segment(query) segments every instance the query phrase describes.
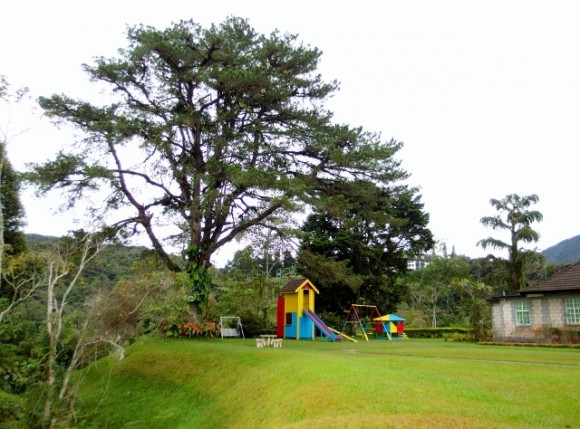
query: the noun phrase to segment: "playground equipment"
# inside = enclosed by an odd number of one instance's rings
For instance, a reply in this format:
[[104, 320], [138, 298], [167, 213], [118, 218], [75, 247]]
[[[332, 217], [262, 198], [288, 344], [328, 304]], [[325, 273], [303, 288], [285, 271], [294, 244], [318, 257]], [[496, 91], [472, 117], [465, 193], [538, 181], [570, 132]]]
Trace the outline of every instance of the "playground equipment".
[[342, 336], [343, 338], [353, 342], [358, 342], [357, 340], [349, 336], [348, 336], [343, 332], [338, 331], [332, 328], [330, 328], [331, 331], [337, 334]]
[[404, 331], [404, 325], [405, 319], [396, 315], [392, 314], [387, 315], [383, 316], [373, 319], [373, 322], [375, 322], [375, 331], [377, 337], [386, 337], [390, 339], [407, 339], [407, 336]]
[[341, 331], [348, 333], [354, 337], [357, 335], [361, 335], [368, 342], [368, 333], [370, 324], [373, 319], [381, 316], [377, 306], [367, 305], [351, 304], [351, 305], [347, 314], [345, 322]]
[[401, 338], [405, 337], [404, 330], [404, 319], [394, 315], [381, 316], [377, 306], [371, 305], [367, 305], [351, 304], [350, 308], [347, 314], [346, 319], [342, 331], [350, 333], [353, 337], [357, 335], [361, 335], [368, 342], [368, 334], [373, 333], [378, 336], [386, 336], [390, 341], [394, 338]]
[[240, 337], [245, 338], [241, 321], [240, 317], [229, 316], [220, 317], [219, 325], [222, 339], [225, 338]]
[[315, 339], [315, 327], [330, 341], [342, 341], [342, 336], [336, 331], [332, 330], [314, 313], [315, 301], [315, 294], [319, 294], [318, 289], [307, 279], [302, 278], [290, 280], [282, 289], [281, 292], [282, 296], [278, 298], [277, 317], [277, 336], [281, 338], [310, 339]]

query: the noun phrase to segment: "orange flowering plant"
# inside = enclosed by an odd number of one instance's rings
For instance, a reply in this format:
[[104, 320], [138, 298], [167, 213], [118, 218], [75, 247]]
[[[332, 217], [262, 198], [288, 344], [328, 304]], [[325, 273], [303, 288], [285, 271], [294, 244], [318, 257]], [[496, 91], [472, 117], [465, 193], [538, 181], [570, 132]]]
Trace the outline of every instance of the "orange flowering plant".
[[178, 322], [166, 321], [160, 325], [161, 332], [167, 337], [179, 338], [180, 337], [190, 338], [203, 336], [212, 338], [218, 336], [220, 332], [219, 325], [213, 321], [195, 322]]

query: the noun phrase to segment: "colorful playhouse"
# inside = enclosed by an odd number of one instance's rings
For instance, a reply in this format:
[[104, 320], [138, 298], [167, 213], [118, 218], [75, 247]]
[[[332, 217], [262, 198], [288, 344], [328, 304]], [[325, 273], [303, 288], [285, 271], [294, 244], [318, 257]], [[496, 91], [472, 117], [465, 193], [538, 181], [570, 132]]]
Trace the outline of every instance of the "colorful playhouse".
[[407, 337], [404, 331], [404, 325], [405, 319], [396, 315], [392, 314], [387, 314], [387, 315], [373, 319], [375, 323], [376, 333], [377, 336], [385, 336], [390, 339], [406, 339]]
[[307, 279], [302, 278], [291, 280], [281, 289], [281, 295], [278, 299], [277, 314], [277, 335], [279, 338], [306, 339], [315, 339], [316, 327], [320, 332], [321, 336], [325, 336], [330, 341], [341, 341], [342, 337], [339, 332], [330, 328], [318, 317], [314, 311], [315, 307], [315, 295], [319, 293], [318, 289]]

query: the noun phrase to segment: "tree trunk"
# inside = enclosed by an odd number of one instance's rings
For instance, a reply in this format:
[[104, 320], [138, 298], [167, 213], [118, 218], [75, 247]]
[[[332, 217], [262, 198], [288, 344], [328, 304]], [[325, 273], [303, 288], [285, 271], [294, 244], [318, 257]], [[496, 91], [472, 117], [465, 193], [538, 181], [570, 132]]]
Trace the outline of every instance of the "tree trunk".
[[[53, 407], [56, 385], [56, 364], [57, 344], [58, 340], [54, 320], [55, 315], [53, 315], [51, 309], [52, 305], [50, 300], [48, 306], [47, 328], [47, 332], [49, 336], [49, 348], [47, 360], [47, 393], [43, 415], [43, 427], [52, 427], [54, 422], [52, 421]], [[52, 296], [52, 289], [49, 292], [49, 297]]]
[[435, 305], [433, 305], [432, 316], [432, 327], [435, 328], [437, 327], [437, 321], [436, 310], [437, 310]]
[[[66, 299], [75, 286], [87, 263], [95, 257], [100, 250], [100, 242], [93, 242], [93, 237], [87, 235], [81, 249], [80, 260], [77, 267], [63, 293], [59, 296], [55, 289], [59, 283], [69, 272], [67, 261], [62, 260], [59, 255], [50, 255], [48, 260], [47, 285], [46, 329], [49, 340], [49, 348], [47, 360], [47, 393], [43, 415], [43, 427], [54, 428], [58, 423], [54, 409], [55, 405], [61, 405], [68, 388], [68, 380], [64, 381], [58, 398], [56, 397], [57, 373], [57, 354], [62, 331], [64, 311], [68, 303]], [[73, 356], [73, 360], [70, 365], [76, 366], [75, 359], [79, 356]]]

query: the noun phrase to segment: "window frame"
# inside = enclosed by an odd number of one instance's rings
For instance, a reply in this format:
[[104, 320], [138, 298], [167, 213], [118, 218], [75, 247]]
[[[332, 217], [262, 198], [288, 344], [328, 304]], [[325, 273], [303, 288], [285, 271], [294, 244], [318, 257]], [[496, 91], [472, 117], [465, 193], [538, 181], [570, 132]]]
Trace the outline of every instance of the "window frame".
[[580, 298], [565, 298], [565, 306], [566, 324], [571, 325], [580, 325]]
[[515, 320], [516, 326], [527, 326], [531, 325], [530, 307], [529, 302], [524, 300], [520, 300], [515, 303]]

